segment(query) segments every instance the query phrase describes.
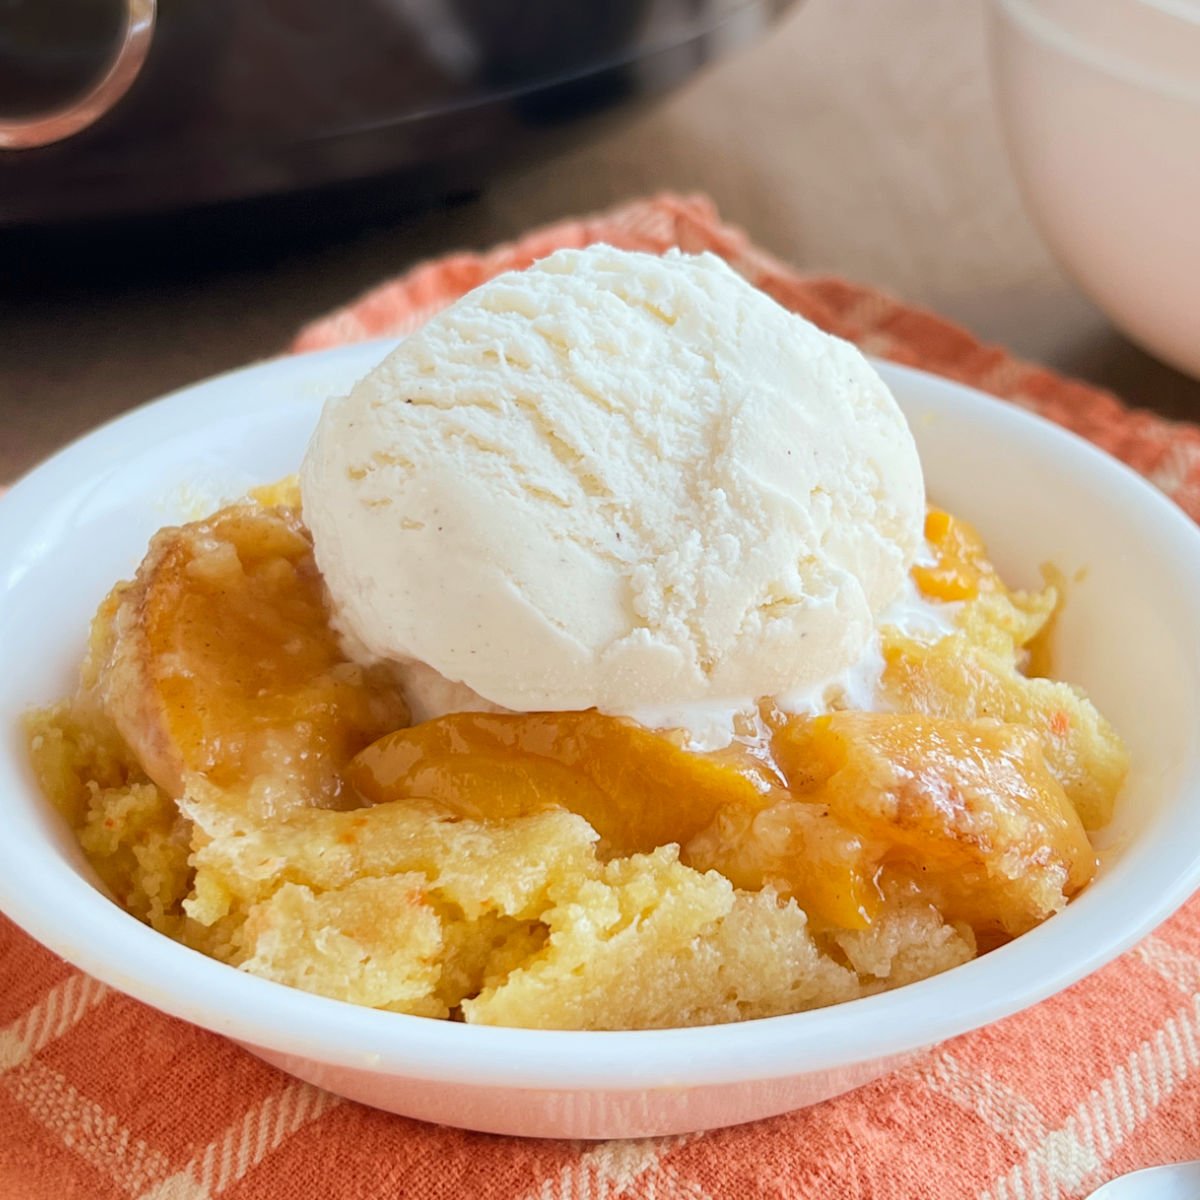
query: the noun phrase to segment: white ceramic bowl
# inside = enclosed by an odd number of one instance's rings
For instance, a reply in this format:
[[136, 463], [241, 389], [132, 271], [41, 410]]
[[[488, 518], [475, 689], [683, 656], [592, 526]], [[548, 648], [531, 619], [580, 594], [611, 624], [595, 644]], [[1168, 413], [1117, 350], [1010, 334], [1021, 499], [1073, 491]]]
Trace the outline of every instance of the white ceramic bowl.
[[994, 85], [1007, 143], [1029, 211], [1053, 251], [1078, 284], [1128, 336], [1170, 363], [1200, 378], [1200, 47], [1200, 0], [991, 0], [991, 42]]
[[1036, 582], [1038, 563], [1053, 561], [1069, 575], [1084, 570], [1063, 616], [1059, 649], [1062, 675], [1084, 684], [1128, 740], [1135, 762], [1101, 877], [1063, 913], [1006, 947], [930, 981], [826, 1010], [720, 1027], [652, 1032], [556, 1032], [474, 1027], [363, 1009], [266, 982], [188, 950], [138, 923], [100, 893], [69, 832], [36, 790], [16, 722], [24, 708], [63, 696], [72, 686], [91, 613], [113, 581], [132, 572], [151, 534], [165, 522], [197, 516], [197, 506], [294, 470], [324, 396], [343, 389], [383, 356], [388, 345], [378, 343], [260, 365], [198, 385], [126, 416], [61, 452], [0, 500], [0, 796], [5, 832], [0, 841], [0, 907], [39, 940], [87, 972], [155, 1007], [235, 1039], [269, 1062], [342, 1095], [419, 1118], [502, 1133], [593, 1138], [673, 1133], [742, 1122], [822, 1101], [879, 1075], [911, 1053], [1030, 1005], [1104, 964], [1166, 917], [1200, 881], [1200, 534], [1176, 508], [1129, 471], [1087, 444], [1023, 412], [941, 379], [888, 365], [880, 367], [913, 424], [933, 498], [981, 526], [1002, 569], [1016, 581]]

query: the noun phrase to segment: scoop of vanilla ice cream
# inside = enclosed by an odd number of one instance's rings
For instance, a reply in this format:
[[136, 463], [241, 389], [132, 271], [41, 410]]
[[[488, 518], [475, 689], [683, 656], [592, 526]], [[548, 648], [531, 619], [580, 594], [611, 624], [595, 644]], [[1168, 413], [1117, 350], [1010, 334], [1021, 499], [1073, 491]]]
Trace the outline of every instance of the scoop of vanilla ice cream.
[[858, 349], [788, 312], [713, 255], [661, 257], [598, 246], [557, 252], [526, 270], [497, 276], [428, 321], [350, 392], [327, 403], [302, 465], [302, 499], [320, 565], [343, 627], [375, 656], [423, 663], [496, 705], [522, 711], [598, 708], [625, 714], [659, 706], [771, 695], [812, 685], [862, 657], [879, 612], [898, 594], [922, 539], [923, 478], [911, 433], [888, 390]]

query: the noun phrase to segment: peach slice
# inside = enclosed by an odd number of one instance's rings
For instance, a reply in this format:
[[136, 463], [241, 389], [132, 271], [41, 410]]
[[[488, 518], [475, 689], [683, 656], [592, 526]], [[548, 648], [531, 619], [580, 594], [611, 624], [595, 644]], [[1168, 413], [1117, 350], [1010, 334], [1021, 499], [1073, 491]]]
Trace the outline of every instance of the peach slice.
[[[901, 879], [935, 902], [948, 920], [967, 922], [979, 933], [1018, 934], [1043, 920], [1088, 883], [1096, 870], [1096, 857], [1073, 806], [1047, 767], [1033, 731], [989, 721], [959, 722], [914, 715], [844, 712], [785, 723], [774, 739], [774, 752], [796, 799], [819, 809], [862, 842], [862, 857], [857, 867], [858, 878]], [[780, 873], [796, 880], [798, 892], [805, 887], [806, 856], [799, 854], [775, 864]]]
[[521, 715], [453, 714], [389, 734], [359, 754], [347, 770], [347, 779], [372, 803], [414, 797], [431, 798], [470, 818], [501, 820], [559, 807], [582, 815], [602, 837], [607, 852], [620, 855], [650, 851], [662, 845], [686, 841], [710, 823], [723, 807], [759, 811], [780, 794], [760, 766], [687, 751], [665, 736], [625, 720], [589, 711]]
[[362, 667], [346, 660], [333, 631], [309, 536], [294, 509], [247, 505], [228, 507], [206, 520], [156, 534], [133, 582], [119, 586], [101, 608], [93, 638], [97, 690], [102, 703], [152, 779], [172, 796], [181, 795], [187, 774], [197, 773], [219, 788], [256, 787], [266, 816], [277, 807], [343, 805], [341, 768], [366, 744], [407, 721], [407, 708], [387, 669]]
[[1004, 589], [1003, 584], [988, 558], [982, 538], [970, 524], [940, 509], [929, 508], [925, 522], [925, 537], [935, 552], [937, 560], [935, 564], [913, 566], [911, 574], [920, 591], [930, 599], [946, 602], [973, 599], [982, 593]]

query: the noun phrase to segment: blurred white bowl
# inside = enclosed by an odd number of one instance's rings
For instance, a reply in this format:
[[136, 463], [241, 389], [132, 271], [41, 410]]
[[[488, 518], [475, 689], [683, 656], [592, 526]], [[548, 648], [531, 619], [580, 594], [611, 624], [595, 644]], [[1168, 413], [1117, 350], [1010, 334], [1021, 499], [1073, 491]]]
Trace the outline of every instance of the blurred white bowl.
[[991, 0], [991, 50], [994, 84], [1007, 143], [1028, 208], [1049, 246], [1080, 286], [1130, 338], [1178, 368], [1200, 377], [1200, 0]]
[[115, 579], [131, 573], [155, 529], [295, 468], [324, 396], [345, 389], [389, 348], [377, 343], [261, 365], [197, 385], [99, 430], [46, 463], [0, 501], [0, 621], [5, 669], [0, 674], [0, 790], [5, 816], [0, 848], [0, 907], [38, 940], [87, 972], [159, 1009], [235, 1039], [264, 1059], [342, 1095], [399, 1113], [458, 1126], [514, 1134], [594, 1138], [672, 1133], [738, 1123], [818, 1102], [877, 1077], [910, 1053], [1029, 1006], [1107, 962], [1173, 912], [1200, 880], [1200, 534], [1176, 508], [1136, 476], [1089, 445], [1017, 409], [921, 372], [881, 366], [914, 428], [933, 498], [981, 526], [1002, 568], [1017, 582], [1037, 582], [1037, 564], [1052, 560], [1071, 577], [1083, 570], [1061, 621], [1059, 652], [1063, 675], [1084, 685], [1129, 741], [1134, 764], [1101, 877], [1063, 913], [1008, 946], [932, 980], [830, 1009], [721, 1027], [645, 1032], [553, 1032], [469, 1026], [358, 1008], [258, 979], [180, 946], [136, 921], [102, 894], [69, 832], [37, 791], [17, 723], [25, 708], [59, 698], [72, 688], [92, 611]]

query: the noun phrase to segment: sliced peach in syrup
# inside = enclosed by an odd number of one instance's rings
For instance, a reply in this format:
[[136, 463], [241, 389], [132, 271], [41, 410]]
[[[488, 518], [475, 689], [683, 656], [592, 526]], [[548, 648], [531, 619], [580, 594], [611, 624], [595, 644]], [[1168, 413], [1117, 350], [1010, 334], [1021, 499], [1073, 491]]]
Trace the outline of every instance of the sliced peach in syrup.
[[925, 536], [937, 557], [936, 564], [913, 566], [911, 574], [920, 591], [930, 599], [947, 602], [972, 599], [981, 593], [1002, 589], [1003, 585], [988, 558], [983, 540], [971, 524], [940, 509], [929, 508], [925, 522]]
[[[861, 837], [868, 859], [861, 872], [906, 880], [936, 903], [947, 919], [967, 922], [979, 932], [1020, 933], [1048, 917], [1091, 880], [1097, 860], [1076, 812], [1046, 764], [1033, 731], [988, 721], [960, 722], [913, 715], [845, 712], [786, 722], [774, 739], [774, 753], [797, 799], [821, 806], [842, 826]], [[798, 858], [787, 873], [802, 879], [806, 864]]]
[[597, 830], [611, 854], [646, 852], [671, 842], [684, 842], [712, 822], [720, 810], [729, 806], [757, 812], [781, 794], [759, 769], [684, 750], [671, 739], [624, 720], [591, 711], [518, 715], [454, 714], [386, 735], [355, 758], [346, 778], [372, 803], [418, 796], [434, 799], [467, 817], [499, 820], [551, 808], [564, 808], [581, 815]]
[[257, 786], [264, 812], [307, 805], [340, 806], [343, 787], [340, 768], [375, 737], [407, 721], [407, 708], [389, 672], [348, 662], [333, 631], [309, 536], [294, 510], [246, 505], [226, 508], [205, 521], [163, 530], [154, 539], [133, 583], [120, 585], [97, 618], [109, 625], [92, 638], [103, 654], [96, 685], [102, 703], [150, 776], [173, 797], [181, 794], [187, 774], [199, 774], [219, 788]]

